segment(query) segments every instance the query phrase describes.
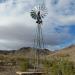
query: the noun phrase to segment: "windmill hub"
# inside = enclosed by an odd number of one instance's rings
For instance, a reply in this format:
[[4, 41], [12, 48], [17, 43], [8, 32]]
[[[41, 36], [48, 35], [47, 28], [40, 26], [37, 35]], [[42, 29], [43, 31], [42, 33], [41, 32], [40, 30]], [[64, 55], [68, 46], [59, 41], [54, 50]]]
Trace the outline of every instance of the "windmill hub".
[[38, 10], [37, 19], [36, 23], [41, 24], [42, 24], [42, 19], [41, 18], [40, 11], [39, 12]]

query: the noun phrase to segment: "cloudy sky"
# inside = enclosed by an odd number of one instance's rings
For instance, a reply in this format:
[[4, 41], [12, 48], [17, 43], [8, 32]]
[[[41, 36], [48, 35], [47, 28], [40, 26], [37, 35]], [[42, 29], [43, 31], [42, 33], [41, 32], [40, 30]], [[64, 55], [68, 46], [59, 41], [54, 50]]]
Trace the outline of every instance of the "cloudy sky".
[[[31, 9], [32, 9], [38, 4], [40, 0], [38, 0], [38, 2], [35, 1], [37, 0], [0, 0], [0, 49], [4, 49], [2, 50], [9, 49], [19, 49], [21, 47], [25, 47], [23, 46], [27, 47], [31, 46], [32, 48], [33, 44], [33, 40], [36, 26], [35, 20], [32, 19], [30, 15], [30, 13]], [[46, 44], [46, 48], [48, 48], [54, 50], [55, 50], [66, 47], [70, 45], [75, 45], [75, 0], [46, 0], [46, 6], [48, 14], [43, 20], [44, 21], [43, 26], [43, 31], [44, 39]]]

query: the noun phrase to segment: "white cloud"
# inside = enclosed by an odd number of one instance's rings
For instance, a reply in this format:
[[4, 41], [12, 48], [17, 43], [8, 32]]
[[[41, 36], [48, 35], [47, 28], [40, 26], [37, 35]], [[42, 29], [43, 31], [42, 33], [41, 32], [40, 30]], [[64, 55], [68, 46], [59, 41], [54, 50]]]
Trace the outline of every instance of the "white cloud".
[[[36, 2], [35, 4], [35, 0], [7, 0], [6, 2], [2, 3], [0, 3], [0, 26], [1, 30], [0, 35], [3, 35], [1, 36], [0, 37], [0, 44], [3, 43], [2, 45], [4, 45], [2, 48], [5, 46], [6, 43], [4, 42], [5, 40], [8, 44], [9, 45], [5, 47], [5, 48], [8, 47], [7, 48], [17, 48], [21, 45], [23, 46], [27, 44], [28, 45], [30, 43], [32, 43], [33, 32], [32, 32], [34, 27], [36, 27], [36, 25], [35, 20], [34, 20], [30, 17], [30, 13], [31, 9], [35, 6]], [[60, 26], [64, 26], [69, 25], [73, 23], [75, 23], [75, 12], [74, 5], [75, 5], [74, 3], [75, 1], [69, 0], [46, 0], [46, 5], [48, 13], [48, 14], [44, 20], [44, 33], [46, 36], [46, 41], [48, 42], [45, 42], [49, 45], [55, 45], [62, 44], [63, 41], [68, 39], [68, 40], [72, 39], [73, 36], [70, 35], [69, 30], [68, 28], [63, 29], [63, 31], [61, 33], [55, 32], [54, 28]], [[15, 41], [16, 39], [17, 43], [22, 43], [20, 44], [16, 47], [15, 47], [16, 43], [15, 43], [14, 39]], [[12, 47], [12, 46], [12, 45], [14, 41], [14, 46]], [[73, 3], [73, 5], [70, 4]], [[13, 41], [12, 43], [11, 39], [12, 41], [13, 39]], [[8, 42], [6, 41], [9, 40]], [[3, 37], [3, 41], [2, 39]], [[10, 45], [11, 43], [11, 47]], [[57, 47], [59, 47], [58, 45]], [[6, 37], [7, 36], [9, 37]]]
[[[48, 1], [48, 0], [46, 0], [47, 2], [46, 4], [47, 4], [47, 8], [48, 8], [48, 19], [47, 19], [49, 23], [49, 24], [52, 23], [52, 20], [53, 22], [55, 21], [55, 22], [62, 23], [58, 25], [61, 25], [62, 24], [62, 25], [68, 25], [69, 23], [75, 23], [75, 1], [74, 0], [50, 0]], [[56, 2], [56, 1], [58, 1]], [[53, 2], [54, 1], [54, 2]], [[54, 20], [54, 21], [53, 20]]]

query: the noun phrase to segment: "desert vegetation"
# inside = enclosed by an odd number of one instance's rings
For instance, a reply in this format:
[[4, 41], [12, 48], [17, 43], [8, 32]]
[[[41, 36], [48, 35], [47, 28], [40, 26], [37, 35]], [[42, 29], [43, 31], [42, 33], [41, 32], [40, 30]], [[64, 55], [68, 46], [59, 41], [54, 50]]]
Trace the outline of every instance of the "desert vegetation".
[[[54, 52], [53, 54], [53, 52], [49, 54], [41, 55], [42, 53], [40, 55], [40, 61], [39, 59], [41, 67], [41, 71], [45, 72], [46, 75], [75, 75], [75, 62], [71, 60], [70, 61], [70, 57], [73, 57], [74, 59], [74, 52], [71, 51], [73, 51], [75, 50], [70, 51], [72, 50], [69, 49], [67, 50], [63, 50], [59, 52]], [[0, 75], [16, 75], [16, 72], [19, 71], [32, 71], [33, 68], [34, 70], [34, 64], [36, 59], [33, 58], [35, 57], [29, 57], [33, 54], [30, 55], [31, 52], [32, 54], [33, 52], [25, 51], [26, 49], [22, 50], [21, 52], [21, 50], [17, 52], [11, 53], [13, 52], [9, 53], [11, 52], [7, 53], [9, 52], [5, 53], [7, 52], [3, 53], [0, 53]]]
[[75, 64], [71, 61], [67, 60], [69, 59], [59, 58], [52, 58], [49, 60], [45, 60], [45, 62], [43, 63], [47, 73], [47, 75], [75, 75]]

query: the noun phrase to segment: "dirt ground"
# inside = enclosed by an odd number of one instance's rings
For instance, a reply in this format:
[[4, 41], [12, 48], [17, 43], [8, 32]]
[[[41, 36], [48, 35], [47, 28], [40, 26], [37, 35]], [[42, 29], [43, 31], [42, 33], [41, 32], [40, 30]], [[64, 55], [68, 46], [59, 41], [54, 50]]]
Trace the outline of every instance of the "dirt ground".
[[16, 67], [8, 66], [9, 67], [5, 66], [2, 66], [2, 69], [0, 66], [0, 75], [16, 75]]

